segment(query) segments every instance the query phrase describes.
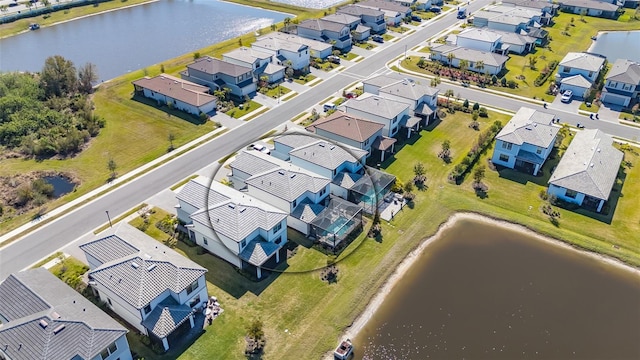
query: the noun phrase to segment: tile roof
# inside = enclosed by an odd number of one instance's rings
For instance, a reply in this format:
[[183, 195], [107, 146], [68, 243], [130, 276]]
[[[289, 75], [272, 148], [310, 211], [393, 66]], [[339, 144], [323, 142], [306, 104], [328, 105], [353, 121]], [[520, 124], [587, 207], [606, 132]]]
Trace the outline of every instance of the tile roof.
[[591, 82], [580, 74], [576, 74], [576, 75], [571, 76], [561, 79], [560, 83], [579, 87], [586, 88], [590, 88], [592, 84]]
[[298, 24], [298, 28], [304, 28], [319, 31], [326, 30], [336, 32], [340, 32], [349, 26], [344, 24], [322, 19], [309, 19], [303, 21]]
[[359, 23], [353, 31], [357, 34], [362, 34], [366, 32], [371, 31], [371, 28], [367, 26], [360, 24]]
[[319, 119], [307, 128], [313, 132], [316, 132], [315, 129], [320, 129], [333, 134], [359, 142], [363, 142], [369, 139], [384, 127], [384, 125], [376, 122], [371, 121], [339, 111], [337, 111], [324, 118]]
[[559, 1], [561, 5], [575, 7], [593, 9], [613, 12], [614, 11], [618, 10], [619, 6], [615, 5], [615, 4], [604, 1], [594, 0], [563, 0]]
[[253, 63], [257, 60], [263, 60], [270, 59], [272, 55], [268, 53], [251, 48], [245, 47], [244, 46], [239, 48], [223, 54], [223, 58], [229, 58], [251, 63]]
[[520, 6], [524, 7], [542, 9], [548, 7], [552, 8], [557, 5], [552, 3], [547, 0], [502, 0], [503, 5], [504, 4], [511, 4], [515, 6]]
[[353, 23], [359, 23], [361, 20], [361, 18], [357, 16], [353, 16], [348, 14], [341, 14], [337, 13], [335, 14], [331, 14], [323, 17], [322, 20], [329, 21], [349, 26]]
[[499, 55], [499, 54], [471, 49], [443, 44], [432, 46], [431, 50], [445, 55], [449, 53], [453, 53], [456, 59], [472, 61], [474, 62], [483, 61], [485, 65], [496, 66], [501, 66], [510, 58], [507, 56]]
[[317, 193], [323, 189], [330, 183], [329, 179], [308, 172], [289, 169], [279, 168], [256, 174], [245, 180], [245, 183], [250, 186], [261, 190], [290, 202], [298, 198], [307, 192]]
[[291, 216], [300, 220], [308, 224], [312, 222], [325, 208], [322, 204], [315, 204], [311, 202], [307, 199], [306, 199], [297, 206], [291, 214]]
[[[90, 278], [109, 289], [129, 304], [139, 309], [145, 306], [168, 289], [175, 293], [179, 293], [205, 273], [206, 269], [161, 243], [143, 233], [127, 223], [120, 223], [114, 229], [112, 235], [88, 242], [80, 246], [83, 251], [97, 259], [110, 257], [106, 254], [111, 244], [117, 244], [124, 240], [140, 251], [107, 261], [89, 272]], [[96, 244], [100, 242], [104, 242], [100, 247]]]
[[291, 37], [283, 37], [277, 33], [264, 36], [252, 44], [252, 48], [261, 48], [268, 49], [272, 51], [277, 51], [282, 49], [293, 52], [301, 52], [307, 50], [310, 46], [300, 41], [296, 41]]
[[606, 80], [610, 80], [623, 83], [628, 84], [640, 85], [640, 63], [635, 62], [625, 59], [617, 59], [613, 64], [606, 77]]
[[359, 110], [359, 111], [378, 116], [388, 119], [392, 119], [408, 109], [409, 105], [405, 103], [391, 100], [380, 96], [367, 96], [363, 94], [363, 96], [351, 99], [344, 103], [345, 108], [347, 113], [349, 113], [349, 109]]
[[275, 158], [269, 156], [258, 151], [250, 150], [242, 150], [229, 165], [232, 170], [237, 170], [250, 175], [253, 175], [280, 168], [282, 164], [278, 163]]
[[559, 130], [559, 128], [551, 125], [555, 115], [524, 107], [521, 107], [519, 110], [497, 135], [496, 139], [519, 145], [526, 143], [536, 146], [547, 148], [552, 145]]
[[606, 59], [603, 57], [587, 53], [569, 52], [562, 60], [559, 65], [563, 66], [591, 71], [599, 71], [602, 67]]
[[290, 151], [289, 155], [324, 168], [334, 170], [346, 162], [353, 163], [360, 162], [362, 158], [369, 153], [366, 151], [346, 146], [342, 147], [326, 141], [321, 140], [305, 146], [298, 147]]
[[187, 66], [188, 69], [194, 69], [203, 72], [207, 74], [216, 74], [220, 73], [228, 75], [235, 77], [245, 74], [252, 71], [251, 68], [230, 63], [219, 59], [213, 58], [209, 56], [205, 56], [195, 60], [195, 62], [188, 65]]
[[376, 9], [365, 7], [358, 6], [354, 5], [347, 5], [337, 9], [336, 13], [343, 13], [355, 16], [361, 16], [365, 15], [370, 16], [380, 16], [385, 14], [381, 11]]
[[597, 129], [590, 129], [577, 132], [554, 171], [549, 181], [550, 184], [572, 190], [600, 199], [607, 200], [614, 185], [623, 156], [622, 152], [613, 147], [613, 139], [608, 135]]
[[189, 317], [193, 312], [189, 306], [176, 302], [171, 296], [169, 296], [159, 303], [141, 324], [160, 339], [166, 337], [186, 321], [189, 321]]
[[493, 22], [505, 24], [514, 25], [527, 24], [530, 20], [530, 18], [522, 16], [512, 15], [514, 14], [500, 14], [493, 17], [489, 18], [489, 22]]
[[326, 43], [324, 42], [302, 37], [294, 34], [289, 34], [281, 32], [275, 32], [269, 34], [262, 38], [258, 39], [258, 40], [270, 37], [296, 44], [296, 46], [304, 45], [310, 49], [317, 51], [322, 51], [332, 47], [331, 43]]
[[215, 96], [208, 94], [209, 88], [181, 79], [166, 74], [162, 74], [151, 78], [145, 77], [132, 82], [135, 86], [139, 86], [172, 98], [197, 107], [202, 106], [218, 100]]
[[378, 87], [382, 87], [383, 86], [392, 84], [403, 80], [401, 79], [403, 78], [392, 75], [388, 75], [383, 74], [379, 75], [376, 75], [362, 81], [364, 85], [370, 85]]
[[281, 246], [272, 242], [263, 241], [262, 237], [257, 237], [248, 243], [247, 246], [243, 249], [239, 255], [240, 258], [246, 261], [255, 266], [260, 266], [264, 264]]
[[[0, 353], [5, 354], [11, 359], [17, 360], [48, 359], [53, 360], [74, 358], [78, 356], [84, 359], [92, 359], [112, 343], [127, 333], [126, 329], [97, 307], [43, 268], [38, 268], [10, 275], [0, 286], [0, 304], [4, 304], [1, 311], [6, 311], [6, 301], [14, 301], [16, 295], [21, 297], [19, 301], [10, 303], [17, 308], [7, 317], [14, 317], [8, 322], [0, 325]], [[30, 313], [26, 306], [32, 306]]]
[[80, 247], [85, 253], [90, 255], [102, 263], [104, 263], [128, 256], [133, 254], [137, 254], [141, 251], [126, 241], [115, 235], [110, 235], [105, 238], [89, 242], [82, 245]]
[[456, 35], [459, 38], [463, 38], [493, 43], [501, 39], [501, 35], [485, 28], [477, 28], [471, 27], [464, 30]]
[[388, 10], [402, 13], [406, 13], [407, 11], [411, 11], [411, 9], [402, 5], [393, 3], [388, 1], [374, 0], [365, 0], [367, 1], [362, 1], [355, 4], [356, 6], [369, 7], [378, 9], [383, 10]]
[[268, 63], [263, 72], [265, 74], [269, 75], [274, 74], [281, 71], [283, 71], [287, 68], [284, 66], [272, 63]]
[[525, 45], [531, 43], [535, 43], [536, 38], [528, 35], [520, 34], [514, 32], [510, 32], [495, 30], [489, 30], [501, 36], [501, 41], [502, 43], [518, 45]]
[[397, 139], [393, 138], [386, 137], [382, 136], [384, 137], [378, 137], [374, 142], [372, 145], [373, 148], [380, 150], [386, 150], [391, 147], [391, 146], [397, 142]]
[[432, 97], [437, 95], [439, 91], [438, 89], [429, 86], [421, 83], [420, 81], [416, 81], [410, 82], [411, 81], [402, 80], [392, 84], [386, 85], [380, 88], [379, 92], [398, 96], [413, 100], [419, 100], [426, 95]]
[[337, 185], [341, 187], [346, 189], [350, 189], [363, 175], [355, 173], [342, 172], [338, 174], [335, 177], [332, 182]]
[[228, 200], [230, 197], [210, 189], [210, 185], [212, 184], [212, 180], [203, 176], [198, 177], [190, 180], [176, 195], [177, 199], [194, 207], [200, 209], [205, 207], [207, 203], [211, 205]]
[[284, 135], [274, 138], [274, 143], [279, 143], [288, 147], [295, 148], [313, 143], [319, 140], [318, 138], [314, 136], [296, 133], [292, 133]]
[[287, 217], [286, 213], [264, 202], [254, 198], [244, 193], [214, 181], [211, 187], [213, 191], [224, 193], [230, 195], [230, 199], [199, 210], [190, 216], [193, 220], [237, 242], [244, 240], [248, 236], [256, 229], [260, 228], [268, 231]]

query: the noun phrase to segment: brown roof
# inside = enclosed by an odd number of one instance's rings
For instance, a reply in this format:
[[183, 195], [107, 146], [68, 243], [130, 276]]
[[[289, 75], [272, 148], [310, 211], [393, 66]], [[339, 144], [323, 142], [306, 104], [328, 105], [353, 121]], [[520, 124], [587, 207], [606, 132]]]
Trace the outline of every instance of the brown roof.
[[163, 73], [153, 78], [145, 77], [137, 80], [133, 82], [134, 86], [139, 86], [191, 105], [199, 107], [217, 100], [215, 96], [208, 94], [209, 88], [181, 79]]
[[384, 151], [391, 147], [394, 143], [396, 143], [397, 139], [382, 136], [377, 138], [376, 139], [372, 145], [373, 148]]
[[187, 65], [187, 68], [192, 69], [198, 70], [208, 74], [214, 74], [221, 73], [235, 77], [239, 76], [252, 71], [251, 68], [238, 65], [234, 64], [218, 59], [207, 56], [195, 60], [194, 63]]
[[379, 123], [366, 120], [340, 111], [336, 111], [325, 118], [317, 120], [317, 121], [306, 129], [316, 133], [315, 129], [320, 129], [359, 142], [363, 142], [371, 137], [384, 127], [384, 125]]

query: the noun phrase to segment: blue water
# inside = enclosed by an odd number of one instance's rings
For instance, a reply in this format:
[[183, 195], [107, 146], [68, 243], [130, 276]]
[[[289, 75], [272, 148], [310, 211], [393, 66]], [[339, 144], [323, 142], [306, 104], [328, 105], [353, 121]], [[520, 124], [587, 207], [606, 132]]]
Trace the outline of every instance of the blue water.
[[589, 52], [600, 54], [607, 57], [608, 62], [614, 62], [615, 60], [620, 58], [640, 62], [640, 30], [636, 31], [620, 31], [600, 33], [593, 45], [589, 50]]
[[57, 54], [71, 60], [78, 66], [91, 62], [97, 65], [100, 80], [107, 80], [128, 72], [146, 67], [183, 54], [192, 52], [215, 43], [266, 27], [275, 22], [282, 21], [288, 14], [270, 11], [214, 0], [161, 0], [156, 2], [119, 10], [72, 21], [0, 40], [0, 71], [40, 71], [46, 58]]
[[328, 8], [345, 1], [343, 0], [273, 0], [271, 1], [282, 3], [294, 5], [308, 8], [319, 9]]
[[346, 218], [341, 217], [331, 224], [330, 229], [326, 229], [328, 233], [334, 234], [339, 237], [343, 236], [348, 230], [349, 226], [346, 225], [348, 221]]

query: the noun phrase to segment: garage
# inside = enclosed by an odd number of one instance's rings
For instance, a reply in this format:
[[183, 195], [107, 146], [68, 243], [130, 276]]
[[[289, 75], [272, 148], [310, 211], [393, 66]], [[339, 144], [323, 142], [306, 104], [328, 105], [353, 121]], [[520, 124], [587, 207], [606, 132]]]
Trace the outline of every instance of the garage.
[[566, 90], [571, 90], [573, 93], [575, 98], [584, 98], [587, 91], [591, 86], [591, 82], [585, 78], [581, 75], [576, 75], [564, 78], [560, 82], [560, 94]]
[[602, 93], [601, 98], [600, 98], [602, 102], [612, 105], [617, 105], [625, 107], [629, 105], [630, 101], [630, 97], [611, 93], [611, 92], [606, 91], [606, 87]]

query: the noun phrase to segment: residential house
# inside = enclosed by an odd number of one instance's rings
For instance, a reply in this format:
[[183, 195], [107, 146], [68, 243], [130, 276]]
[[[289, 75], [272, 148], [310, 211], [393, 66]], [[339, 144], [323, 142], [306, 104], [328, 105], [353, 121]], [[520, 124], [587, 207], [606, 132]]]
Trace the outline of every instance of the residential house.
[[336, 14], [343, 14], [360, 17], [362, 24], [370, 28], [371, 33], [376, 34], [381, 34], [386, 32], [386, 24], [384, 16], [384, 12], [376, 9], [353, 5], [347, 5], [337, 9]]
[[626, 107], [630, 107], [640, 100], [640, 63], [635, 62], [625, 59], [617, 59], [613, 64], [605, 79], [605, 84], [600, 98], [602, 102], [609, 104]]
[[371, 35], [371, 29], [364, 25], [360, 24], [353, 30], [352, 31], [352, 36], [354, 40], [363, 42], [367, 40], [368, 40]]
[[128, 330], [79, 293], [57, 278], [44, 268], [36, 268], [10, 275], [0, 283], [0, 358], [14, 360], [31, 360], [36, 359], [47, 360], [70, 359], [113, 360], [131, 360], [132, 356], [126, 336]]
[[231, 171], [231, 178], [235, 187], [240, 188], [250, 196], [269, 204], [287, 213], [287, 225], [307, 236], [311, 233], [311, 222], [325, 209], [324, 202], [330, 192], [330, 180], [293, 164], [257, 151], [246, 150], [239, 153], [234, 161], [230, 163]]
[[523, 34], [512, 32], [506, 32], [498, 30], [490, 30], [501, 36], [501, 49], [505, 49], [508, 53], [514, 53], [522, 55], [532, 52], [535, 48], [538, 43], [538, 39], [528, 33]]
[[135, 93], [157, 101], [159, 105], [167, 105], [176, 109], [198, 116], [203, 113], [208, 114], [215, 111], [217, 104], [217, 98], [209, 94], [210, 88], [200, 85], [171, 76], [164, 73], [153, 78], [145, 77], [137, 80], [133, 82]]
[[599, 0], [560, 0], [560, 10], [565, 12], [584, 15], [613, 19], [618, 18], [618, 11], [620, 7], [617, 3], [613, 3]]
[[319, 136], [366, 151], [371, 155], [375, 152], [380, 153], [379, 157], [380, 162], [384, 161], [386, 153], [393, 153], [396, 139], [383, 136], [382, 132], [384, 125], [380, 123], [367, 120], [363, 118], [345, 113], [341, 111], [337, 111], [326, 117], [319, 119], [305, 129]]
[[451, 60], [451, 66], [459, 68], [461, 60], [465, 60], [468, 65], [465, 69], [480, 73], [487, 73], [493, 75], [499, 74], [504, 68], [505, 64], [509, 58], [506, 56], [490, 52], [482, 51], [444, 44], [440, 44], [431, 47], [431, 52], [430, 56], [431, 60], [439, 61], [445, 64], [450, 64]]
[[492, 160], [493, 164], [500, 165], [525, 172], [536, 176], [553, 149], [559, 128], [552, 125], [553, 115], [528, 108], [522, 107], [503, 128], [497, 135]]
[[154, 341], [161, 343], [165, 351], [170, 348], [170, 340], [174, 341], [194, 327], [194, 311], [207, 301], [208, 295], [205, 277], [206, 269], [123, 221], [108, 231], [107, 235], [80, 245], [80, 249], [84, 252], [90, 268], [88, 275], [90, 285], [96, 295], [112, 310], [131, 325]]
[[486, 28], [477, 28], [473, 27], [464, 30], [456, 35], [450, 35], [447, 39], [447, 44], [454, 45], [486, 52], [494, 52], [500, 54], [505, 55], [509, 52], [520, 54], [531, 52], [535, 47], [536, 39], [530, 36], [520, 34], [513, 32], [508, 32]]
[[366, 0], [353, 4], [356, 6], [364, 7], [373, 9], [381, 11], [384, 13], [385, 22], [389, 25], [393, 26], [397, 26], [401, 23], [404, 18], [410, 17], [412, 12], [410, 7], [407, 7], [390, 1], [378, 0]]
[[358, 41], [366, 41], [370, 37], [370, 33], [371, 29], [361, 23], [361, 18], [357, 16], [353, 16], [348, 14], [340, 14], [336, 13], [323, 17], [322, 20], [329, 21], [348, 26], [351, 30], [352, 38]]
[[252, 68], [234, 64], [218, 59], [207, 56], [195, 60], [195, 62], [188, 65], [186, 70], [181, 73], [181, 78], [198, 84], [207, 86], [213, 90], [219, 90], [223, 88], [228, 88], [231, 92], [229, 93], [237, 98], [242, 98], [255, 95], [256, 91], [256, 83], [253, 74]]
[[265, 37], [270, 37], [300, 45], [306, 45], [308, 49], [310, 58], [316, 58], [325, 59], [332, 54], [333, 48], [331, 44], [321, 41], [306, 38], [298, 36], [294, 34], [290, 34], [282, 32], [273, 32]]
[[503, 0], [502, 5], [506, 6], [510, 6], [535, 9], [541, 10], [543, 14], [549, 14], [553, 16], [557, 15], [557, 12], [559, 8], [558, 4], [544, 0]]
[[606, 62], [606, 58], [602, 56], [587, 53], [569, 52], [559, 64], [556, 78], [559, 78], [561, 92], [567, 90], [572, 90], [576, 96], [582, 97], [585, 96], [586, 92], [593, 84], [597, 79]]
[[410, 137], [412, 132], [418, 129], [421, 118], [411, 115], [411, 106], [406, 102], [388, 99], [386, 97], [369, 94], [363, 94], [360, 97], [348, 100], [343, 106], [346, 113], [361, 117], [384, 125], [383, 131], [383, 135], [387, 137], [394, 137], [399, 131], [403, 127], [407, 128], [407, 137]]
[[347, 53], [352, 48], [352, 40], [349, 26], [339, 23], [322, 19], [309, 19], [301, 22], [297, 25], [297, 35], [315, 40], [327, 42], [332, 44], [334, 48]]
[[224, 54], [223, 55], [223, 61], [242, 66], [251, 68], [253, 70], [254, 78], [258, 81], [262, 76], [266, 76], [269, 83], [274, 83], [282, 81], [285, 75], [285, 67], [283, 66], [272, 63], [273, 54], [261, 51], [256, 49], [245, 47], [241, 47]]
[[613, 146], [613, 139], [608, 135], [597, 129], [590, 129], [577, 132], [550, 178], [549, 183], [548, 193], [564, 201], [601, 212], [604, 204], [609, 198], [617, 176], [624, 154]]
[[280, 261], [280, 256], [287, 241], [287, 213], [233, 188], [203, 177], [199, 177], [190, 181], [177, 193], [178, 205], [183, 217], [188, 214], [189, 220], [185, 225], [192, 240], [199, 246], [239, 268], [255, 268], [257, 279], [262, 278], [262, 269], [273, 269]]
[[299, 41], [293, 41], [289, 38], [284, 38], [274, 33], [263, 37], [251, 44], [252, 48], [261, 51], [273, 54], [275, 58], [273, 58], [277, 65], [290, 66], [294, 71], [306, 73], [309, 71], [310, 59], [310, 53], [309, 46]]

